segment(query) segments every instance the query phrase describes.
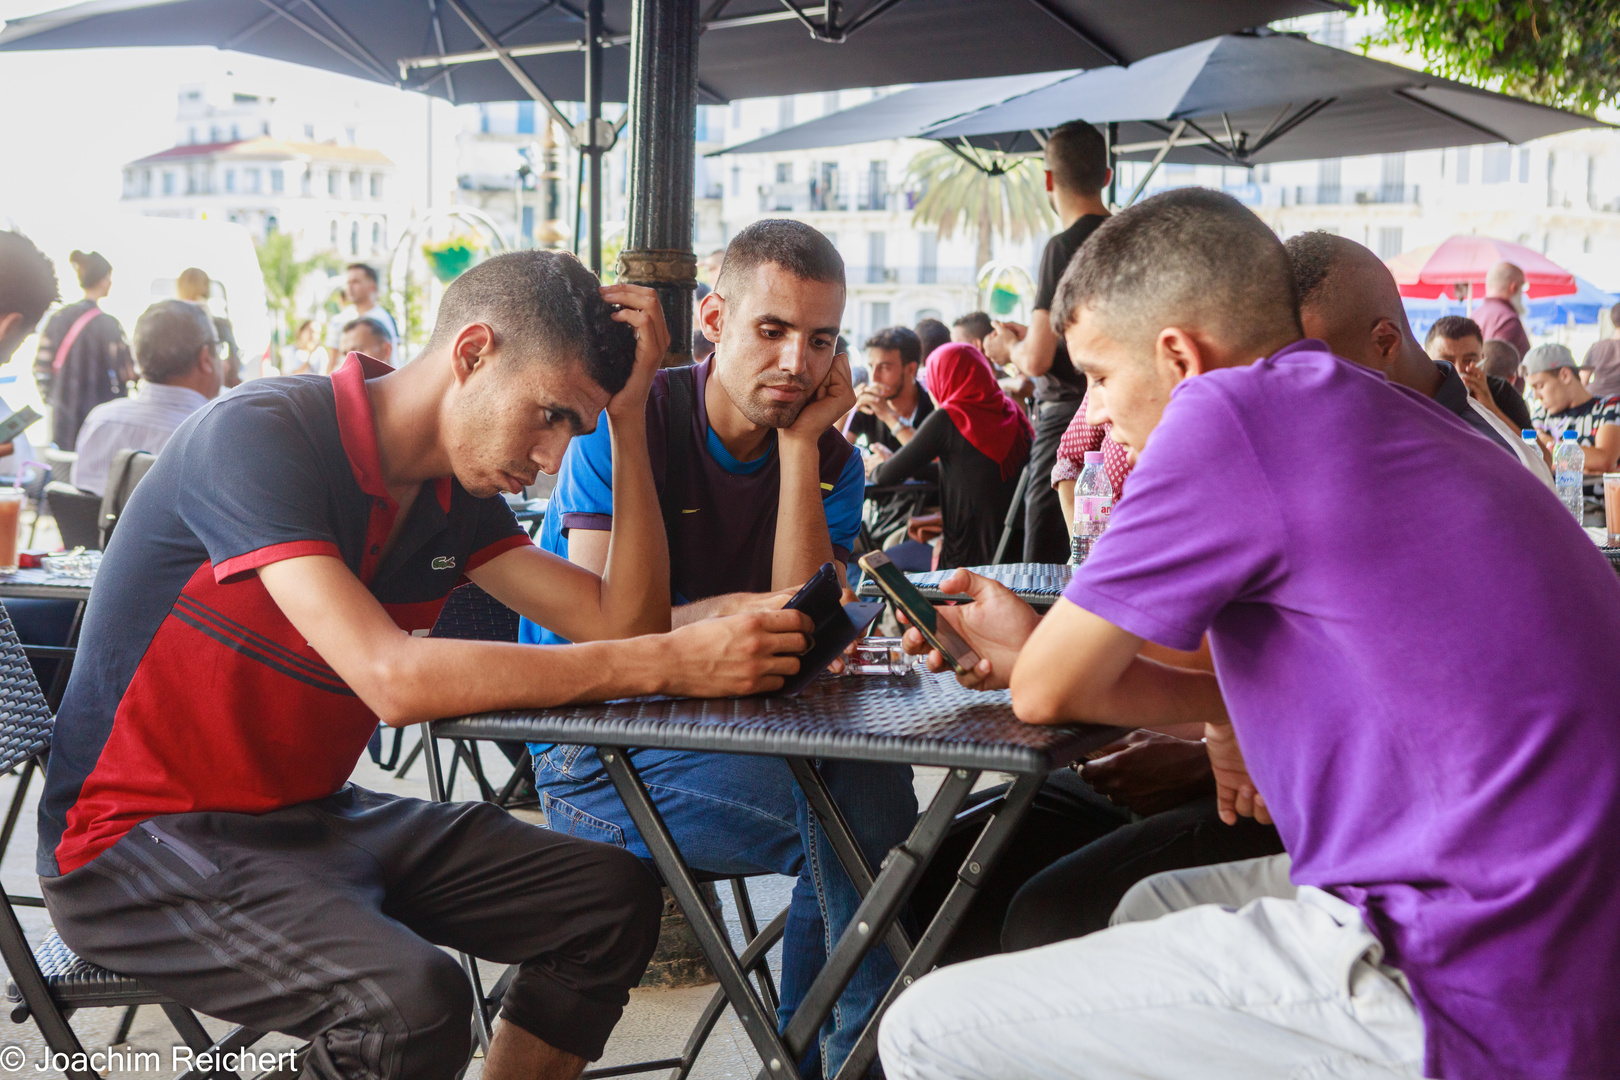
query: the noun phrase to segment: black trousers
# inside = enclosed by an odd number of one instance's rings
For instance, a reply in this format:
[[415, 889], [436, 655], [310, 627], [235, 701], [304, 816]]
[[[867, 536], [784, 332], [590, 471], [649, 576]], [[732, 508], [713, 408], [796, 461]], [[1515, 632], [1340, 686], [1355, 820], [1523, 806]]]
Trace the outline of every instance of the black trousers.
[[[1212, 795], [1142, 819], [1098, 794], [1070, 768], [1052, 772], [1038, 791], [1028, 813], [967, 910], [940, 962], [945, 964], [1067, 940], [1106, 928], [1111, 914], [1132, 884], [1154, 873], [1282, 853], [1283, 848], [1275, 829], [1243, 818], [1233, 827], [1220, 822]], [[911, 904], [919, 919], [930, 920], [947, 893], [978, 829], [973, 828], [949, 836], [914, 892]], [[1005, 785], [978, 793], [974, 801], [1005, 794]]]
[[1029, 480], [1026, 491], [1023, 561], [1042, 563], [1067, 563], [1071, 554], [1071, 538], [1065, 525], [1060, 500], [1049, 480], [1056, 461], [1060, 441], [1078, 409], [1079, 401], [1041, 404], [1037, 409], [1029, 465]]
[[258, 1030], [285, 1032], [313, 1042], [304, 1075], [325, 1078], [452, 1078], [465, 1063], [471, 1050], [472, 989], [449, 948], [522, 968], [503, 1000], [502, 1017], [559, 1049], [595, 1060], [656, 948], [661, 907], [658, 883], [637, 858], [617, 848], [535, 828], [488, 804], [440, 804], [379, 794], [350, 785], [327, 798], [258, 815], [206, 812], [160, 816], [144, 822], [88, 864], [40, 884], [55, 925], [65, 942], [84, 959], [140, 980], [199, 1012]]

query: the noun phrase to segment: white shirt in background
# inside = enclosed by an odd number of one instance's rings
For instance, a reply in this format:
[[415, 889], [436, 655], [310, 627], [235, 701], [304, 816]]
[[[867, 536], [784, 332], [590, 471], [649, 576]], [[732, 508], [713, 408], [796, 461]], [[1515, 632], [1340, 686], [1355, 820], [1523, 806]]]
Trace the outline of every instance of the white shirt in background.
[[184, 420], [208, 401], [202, 394], [185, 387], [143, 382], [135, 395], [106, 402], [91, 410], [81, 428], [76, 445], [78, 457], [73, 469], [71, 482], [76, 487], [99, 495], [104, 493], [112, 458], [122, 449], [135, 449], [158, 453], [167, 443], [175, 430]]
[[1521, 432], [1514, 430], [1489, 409], [1471, 396], [1468, 400], [1470, 407], [1485, 418], [1488, 423], [1506, 440], [1511, 450], [1528, 469], [1550, 489], [1556, 490], [1554, 477], [1538, 446], [1524, 443]]

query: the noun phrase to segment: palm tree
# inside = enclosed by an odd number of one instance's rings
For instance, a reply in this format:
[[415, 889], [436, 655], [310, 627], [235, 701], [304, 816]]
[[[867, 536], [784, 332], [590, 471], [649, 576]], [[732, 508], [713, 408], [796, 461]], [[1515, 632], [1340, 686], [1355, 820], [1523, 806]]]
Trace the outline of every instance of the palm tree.
[[295, 260], [293, 241], [291, 234], [275, 232], [268, 235], [255, 246], [265, 287], [268, 307], [279, 316], [278, 327], [284, 331], [289, 341], [297, 321], [296, 302], [297, 293], [305, 278], [316, 269], [330, 269], [337, 261], [328, 253], [321, 253], [304, 260]]
[[942, 240], [952, 237], [959, 226], [977, 229], [976, 270], [992, 260], [991, 239], [996, 232], [1017, 242], [1056, 225], [1044, 186], [1044, 172], [1034, 159], [998, 161], [989, 173], [941, 144], [918, 152], [908, 166], [907, 184], [923, 193], [914, 208], [913, 225], [935, 225]]

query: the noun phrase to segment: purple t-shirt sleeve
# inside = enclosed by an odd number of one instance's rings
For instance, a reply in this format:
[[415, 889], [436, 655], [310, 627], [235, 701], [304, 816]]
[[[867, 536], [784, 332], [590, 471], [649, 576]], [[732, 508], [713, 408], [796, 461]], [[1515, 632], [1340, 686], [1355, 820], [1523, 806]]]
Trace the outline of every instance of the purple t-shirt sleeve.
[[1177, 386], [1161, 422], [1131, 475], [1128, 493], [1115, 507], [1109, 527], [1065, 591], [1065, 598], [1136, 636], [1179, 650], [1194, 650], [1221, 608], [1259, 595], [1284, 574], [1286, 538], [1281, 515], [1251, 443], [1228, 400], [1212, 376], [1199, 376]]

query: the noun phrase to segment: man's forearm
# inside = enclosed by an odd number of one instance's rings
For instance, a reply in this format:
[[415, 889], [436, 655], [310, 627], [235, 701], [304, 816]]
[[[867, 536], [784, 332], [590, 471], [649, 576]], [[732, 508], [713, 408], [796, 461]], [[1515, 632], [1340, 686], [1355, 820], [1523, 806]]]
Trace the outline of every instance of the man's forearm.
[[827, 527], [820, 480], [820, 453], [817, 439], [791, 437], [784, 431], [779, 434], [780, 476], [779, 507], [773, 551], [772, 590], [781, 590], [802, 584], [825, 563], [833, 559], [833, 551]]
[[623, 637], [667, 631], [670, 627], [670, 572], [667, 539], [649, 459], [644, 415], [625, 420], [609, 419], [612, 438], [614, 510], [606, 563], [602, 572], [601, 607], [605, 623]]
[[385, 724], [403, 726], [436, 719], [518, 708], [538, 708], [662, 692], [664, 677], [660, 664], [663, 654], [658, 637], [554, 646], [543, 646], [403, 636], [378, 661], [387, 674], [356, 690]]

